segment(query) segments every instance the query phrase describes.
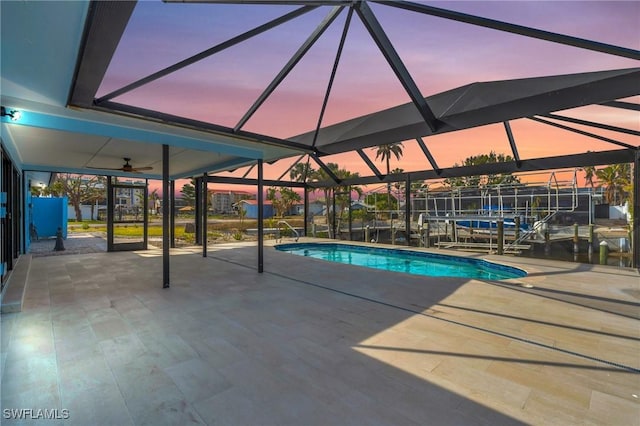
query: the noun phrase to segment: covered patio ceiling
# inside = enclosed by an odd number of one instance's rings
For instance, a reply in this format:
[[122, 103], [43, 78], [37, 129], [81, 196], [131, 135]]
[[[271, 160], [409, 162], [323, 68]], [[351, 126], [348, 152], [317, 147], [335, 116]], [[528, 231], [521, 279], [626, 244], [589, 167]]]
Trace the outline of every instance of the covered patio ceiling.
[[[451, 3], [451, 10], [433, 7], [424, 3], [363, 1], [236, 1], [150, 2], [2, 2], [2, 107], [22, 112], [20, 120], [2, 117], [2, 139], [23, 170], [96, 173], [96, 167], [120, 168], [129, 157], [134, 167], [154, 167], [141, 177], [161, 178], [162, 144], [170, 145], [170, 177], [174, 179], [234, 169], [262, 159], [268, 162], [308, 154], [324, 169], [323, 157], [356, 150], [371, 171], [372, 182], [386, 179], [362, 149], [407, 140], [417, 141], [424, 156], [424, 176], [447, 176], [430, 150], [430, 136], [498, 123], [504, 126], [514, 164], [500, 166], [516, 172], [525, 163], [527, 170], [633, 161], [640, 142], [637, 96], [640, 92], [639, 40], [629, 40], [627, 46], [615, 45], [452, 10], [464, 6]], [[400, 16], [401, 27], [424, 23], [427, 27], [436, 20], [498, 33], [502, 38], [515, 37], [611, 59], [607, 69], [594, 69], [588, 60], [575, 66], [554, 65], [560, 75], [526, 76], [527, 63], [507, 75], [515, 78], [477, 83], [473, 70], [461, 72], [460, 85], [434, 93], [429, 76], [443, 76], [456, 70], [435, 71], [447, 52], [447, 38], [433, 25], [439, 44], [425, 43], [423, 51], [401, 50], [388, 32], [399, 31], [393, 20], [384, 15]], [[329, 110], [339, 84], [340, 68], [349, 65], [349, 39], [368, 38], [400, 93], [383, 107], [357, 116], [367, 108], [352, 108], [352, 118], [341, 120]], [[608, 149], [581, 155], [532, 159], [521, 158], [509, 122], [518, 119], [528, 119], [606, 142]], [[636, 118], [636, 126], [623, 127], [576, 117], [563, 111], [594, 105]], [[299, 93], [286, 88], [289, 81], [315, 88], [316, 113], [307, 113]], [[189, 27], [197, 35], [199, 46], [181, 45], [171, 54], [149, 41], [187, 40]], [[324, 67], [305, 72], [303, 81], [295, 72], [313, 52], [326, 59]], [[415, 66], [413, 55], [433, 54], [432, 70]], [[384, 92], [373, 87], [355, 101], [366, 106]], [[245, 44], [264, 42], [262, 49], [241, 51]], [[165, 19], [166, 28], [151, 28], [157, 17]], [[220, 22], [230, 17], [247, 18], [225, 26]], [[261, 62], [241, 54], [265, 55]], [[283, 63], [269, 62], [278, 52]], [[168, 38], [159, 39], [159, 32], [168, 32]], [[502, 46], [496, 46], [494, 55], [501, 55]], [[224, 55], [235, 51], [234, 62]], [[125, 174], [103, 170], [100, 174]], [[472, 173], [461, 168], [455, 174]], [[465, 50], [454, 51], [464, 58]]]

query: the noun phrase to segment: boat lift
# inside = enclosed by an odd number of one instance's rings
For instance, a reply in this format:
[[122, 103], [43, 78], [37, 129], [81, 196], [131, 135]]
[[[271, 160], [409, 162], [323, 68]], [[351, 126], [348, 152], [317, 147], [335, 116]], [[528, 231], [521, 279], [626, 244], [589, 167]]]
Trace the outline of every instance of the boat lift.
[[[440, 247], [479, 250], [492, 252], [501, 246], [505, 252], [517, 252], [528, 249], [533, 240], [544, 237], [544, 233], [549, 231], [551, 220], [561, 212], [574, 212], [578, 206], [579, 195], [577, 182], [577, 169], [574, 169], [572, 178], [568, 180], [559, 180], [556, 171], [552, 172], [545, 183], [511, 184], [501, 184], [482, 187], [458, 187], [435, 191], [427, 189], [419, 195], [412, 198], [412, 215], [418, 220], [411, 220], [412, 226], [407, 232], [402, 208], [382, 211], [374, 207], [368, 211], [374, 214], [376, 219], [386, 215], [389, 219], [381, 224], [379, 220], [374, 220], [371, 229], [372, 240], [379, 241], [380, 231], [386, 229], [391, 231], [391, 242], [395, 244], [395, 236], [400, 233], [416, 241], [419, 246], [426, 247], [433, 245]], [[383, 196], [382, 190], [386, 190], [386, 185], [368, 193]], [[589, 224], [592, 218], [591, 203], [592, 193], [589, 193]], [[400, 204], [403, 190], [393, 194]], [[502, 242], [498, 244], [498, 228], [501, 228]]]

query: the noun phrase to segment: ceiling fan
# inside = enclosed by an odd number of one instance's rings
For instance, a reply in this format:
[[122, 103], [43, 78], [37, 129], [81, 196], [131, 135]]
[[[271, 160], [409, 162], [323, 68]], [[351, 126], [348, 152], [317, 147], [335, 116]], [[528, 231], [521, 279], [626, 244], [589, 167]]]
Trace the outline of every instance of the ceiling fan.
[[129, 173], [140, 173], [141, 171], [152, 170], [154, 167], [133, 167], [130, 163], [131, 159], [125, 157], [122, 159], [126, 162], [122, 167], [118, 168], [111, 168], [93, 167], [87, 166], [87, 168], [94, 169], [104, 170], [108, 170], [121, 171]]

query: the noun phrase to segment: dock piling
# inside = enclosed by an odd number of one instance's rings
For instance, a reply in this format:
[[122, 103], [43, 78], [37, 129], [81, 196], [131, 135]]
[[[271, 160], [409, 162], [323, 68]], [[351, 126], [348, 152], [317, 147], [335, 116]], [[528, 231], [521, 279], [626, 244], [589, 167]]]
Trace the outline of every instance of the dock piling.
[[497, 254], [499, 255], [503, 255], [504, 253], [504, 221], [502, 220], [498, 220], [497, 223]]
[[599, 261], [601, 265], [607, 265], [607, 260], [609, 252], [609, 246], [607, 242], [606, 241], [602, 241], [599, 246], [600, 249], [599, 254]]

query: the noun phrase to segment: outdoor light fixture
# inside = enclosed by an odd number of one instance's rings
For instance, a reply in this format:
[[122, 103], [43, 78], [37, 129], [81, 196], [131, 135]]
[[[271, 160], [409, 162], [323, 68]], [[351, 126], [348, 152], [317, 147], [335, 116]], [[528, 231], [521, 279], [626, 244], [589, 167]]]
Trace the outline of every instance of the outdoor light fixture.
[[5, 117], [3, 116], [7, 116], [10, 117], [12, 121], [17, 121], [19, 120], [21, 116], [21, 112], [17, 110], [13, 110], [7, 111], [7, 109], [3, 106], [2, 105], [0, 116]]

